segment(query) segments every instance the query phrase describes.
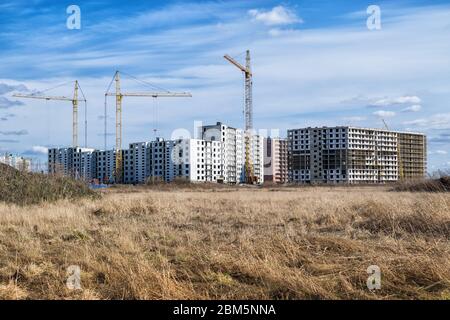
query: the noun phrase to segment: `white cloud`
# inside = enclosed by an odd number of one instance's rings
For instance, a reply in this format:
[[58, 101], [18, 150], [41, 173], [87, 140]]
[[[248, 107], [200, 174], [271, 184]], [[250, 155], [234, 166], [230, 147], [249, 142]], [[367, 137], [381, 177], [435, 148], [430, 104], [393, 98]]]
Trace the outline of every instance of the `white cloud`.
[[449, 153], [448, 152], [444, 150], [438, 150], [434, 153], [441, 155], [445, 155]]
[[411, 104], [416, 104], [414, 105], [420, 104], [422, 100], [419, 97], [415, 96], [403, 96], [399, 97], [391, 98], [386, 98], [375, 101], [372, 105], [373, 106], [380, 107], [384, 107], [396, 105]]
[[381, 118], [390, 118], [395, 116], [396, 114], [395, 112], [389, 111], [380, 110], [373, 113], [373, 114], [378, 117]]
[[28, 135], [28, 131], [23, 129], [22, 130], [4, 131], [0, 131], [0, 135], [11, 136], [19, 136]]
[[431, 116], [427, 118], [421, 118], [409, 121], [403, 122], [404, 125], [409, 125], [426, 128], [429, 129], [450, 129], [450, 113], [445, 113], [447, 114], [436, 114]]
[[359, 116], [354, 116], [350, 117], [344, 117], [343, 120], [351, 122], [359, 122], [367, 120], [367, 117]]
[[403, 110], [402, 108], [402, 112], [420, 112], [418, 111], [422, 110], [422, 106], [420, 105], [412, 105], [412, 106], [404, 108]]
[[302, 23], [303, 21], [292, 10], [282, 6], [275, 6], [272, 10], [268, 11], [264, 11], [256, 9], [249, 10], [249, 14], [253, 19], [253, 20], [261, 22], [269, 26], [283, 25], [287, 25], [297, 23]]
[[41, 154], [47, 154], [48, 152], [48, 148], [43, 146], [33, 146], [32, 149], [33, 152]]
[[1, 95], [14, 91], [19, 91], [23, 92], [24, 91], [28, 91], [27, 87], [22, 84], [16, 85], [12, 85], [4, 83], [0, 83], [0, 95]]
[[0, 97], [0, 109], [5, 109], [10, 108], [16, 106], [20, 106], [24, 105], [24, 103], [20, 101], [16, 100], [11, 100], [5, 97], [1, 96]]

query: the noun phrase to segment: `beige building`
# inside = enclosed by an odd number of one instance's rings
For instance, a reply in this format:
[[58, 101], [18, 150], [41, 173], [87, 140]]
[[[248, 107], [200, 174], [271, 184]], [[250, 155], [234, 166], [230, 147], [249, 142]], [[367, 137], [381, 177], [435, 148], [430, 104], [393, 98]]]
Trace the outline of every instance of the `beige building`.
[[280, 184], [288, 183], [288, 142], [286, 139], [274, 138], [264, 138], [264, 181], [269, 182]]

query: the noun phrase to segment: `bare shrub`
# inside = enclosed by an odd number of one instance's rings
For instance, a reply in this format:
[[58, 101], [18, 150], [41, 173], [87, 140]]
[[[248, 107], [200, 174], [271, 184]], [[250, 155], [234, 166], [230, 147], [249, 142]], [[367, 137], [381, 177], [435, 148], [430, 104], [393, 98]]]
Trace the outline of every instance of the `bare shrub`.
[[48, 175], [33, 173], [21, 172], [5, 165], [0, 164], [0, 201], [21, 205], [37, 204], [43, 202], [50, 202], [62, 199], [76, 199], [84, 197], [95, 197], [96, 193], [88, 188], [85, 183], [69, 178], [57, 175]]
[[438, 179], [429, 179], [406, 181], [400, 182], [393, 187], [393, 191], [398, 191], [421, 192], [450, 192], [450, 176], [445, 176]]

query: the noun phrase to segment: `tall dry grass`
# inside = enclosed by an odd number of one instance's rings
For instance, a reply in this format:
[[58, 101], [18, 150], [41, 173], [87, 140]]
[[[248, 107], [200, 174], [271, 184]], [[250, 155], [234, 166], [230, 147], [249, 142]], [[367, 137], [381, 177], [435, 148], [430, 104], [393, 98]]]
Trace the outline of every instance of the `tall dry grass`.
[[62, 199], [79, 199], [85, 197], [95, 198], [97, 194], [91, 190], [84, 182], [78, 181], [71, 178], [65, 177], [58, 175], [47, 175], [35, 173], [30, 173], [17, 170], [4, 164], [0, 164], [0, 202], [4, 202], [21, 205], [28, 205], [56, 201]]
[[[101, 199], [93, 200], [68, 201], [24, 207], [0, 204], [0, 298], [9, 299], [382, 299], [450, 299], [450, 194], [392, 193], [379, 188], [349, 189], [324, 188], [254, 189], [171, 190], [163, 191], [125, 188], [106, 192]], [[67, 268], [71, 265], [80, 265], [83, 291], [70, 291], [65, 285]], [[382, 270], [382, 290], [372, 293], [366, 288], [367, 268], [377, 264]]]

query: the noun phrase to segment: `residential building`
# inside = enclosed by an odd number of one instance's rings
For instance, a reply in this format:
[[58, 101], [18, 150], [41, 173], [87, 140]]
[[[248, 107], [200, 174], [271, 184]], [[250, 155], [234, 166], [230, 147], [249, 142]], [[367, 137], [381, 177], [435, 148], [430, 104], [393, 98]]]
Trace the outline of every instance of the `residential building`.
[[93, 180], [96, 176], [96, 171], [97, 167], [95, 163], [96, 155], [96, 150], [87, 148], [53, 148], [48, 150], [48, 174], [60, 174], [86, 180]]
[[[243, 182], [244, 151], [242, 131], [218, 123], [216, 126], [210, 126], [202, 131], [203, 139], [182, 139], [166, 141], [160, 138], [150, 142], [131, 143], [128, 149], [122, 150], [123, 168], [122, 182], [126, 184], [141, 184], [149, 181], [165, 181], [184, 180], [192, 182], [211, 182], [235, 184]], [[49, 149], [48, 169], [50, 173], [60, 172], [65, 175], [90, 181], [95, 179], [104, 183], [114, 183], [115, 173], [115, 150], [100, 150], [76, 148]], [[254, 168], [254, 173], [260, 183], [264, 182], [263, 157], [263, 140], [261, 136], [254, 135], [251, 139], [251, 155]]]
[[23, 171], [30, 172], [31, 170], [31, 159], [25, 158], [21, 156], [5, 153], [7, 154], [1, 155], [0, 156], [0, 163], [5, 164], [14, 168], [18, 170]]
[[114, 150], [97, 150], [96, 153], [95, 164], [96, 162], [96, 178], [99, 182], [104, 183], [110, 183], [114, 181], [115, 171], [115, 161], [116, 159]]
[[427, 141], [426, 136], [422, 134], [406, 133], [402, 133], [398, 133], [399, 145], [400, 150], [399, 151], [401, 162], [400, 170], [402, 178], [407, 180], [422, 179], [426, 176], [427, 164]]
[[423, 134], [406, 133], [377, 129], [349, 127], [323, 127], [321, 128], [307, 128], [288, 130], [288, 155], [289, 181], [296, 183], [325, 183], [334, 184], [345, 183], [354, 184], [359, 183], [370, 184], [396, 182], [403, 177], [407, 179], [424, 177], [426, 172], [426, 138]]
[[168, 154], [168, 160], [166, 170], [166, 181], [170, 182], [178, 179], [193, 182], [221, 182], [223, 169], [222, 154], [222, 143], [219, 141], [208, 141], [197, 139], [185, 139], [181, 140], [175, 140], [168, 142], [167, 146]]
[[288, 183], [288, 143], [287, 139], [275, 138], [268, 137], [264, 139], [264, 181], [279, 184], [283, 184]]
[[[220, 141], [222, 144], [221, 155], [223, 165], [221, 175], [221, 179], [224, 183], [233, 184], [243, 183], [245, 180], [245, 139], [243, 130], [234, 128], [220, 122], [218, 122], [214, 125], [208, 125], [200, 128], [200, 137], [206, 141]], [[253, 171], [258, 180], [261, 185], [264, 181], [263, 152], [264, 144], [263, 137], [258, 135], [252, 135], [250, 140], [251, 146], [251, 150], [250, 150], [253, 167]]]

